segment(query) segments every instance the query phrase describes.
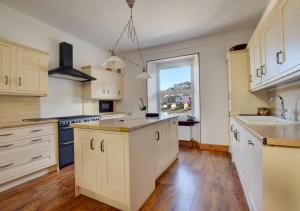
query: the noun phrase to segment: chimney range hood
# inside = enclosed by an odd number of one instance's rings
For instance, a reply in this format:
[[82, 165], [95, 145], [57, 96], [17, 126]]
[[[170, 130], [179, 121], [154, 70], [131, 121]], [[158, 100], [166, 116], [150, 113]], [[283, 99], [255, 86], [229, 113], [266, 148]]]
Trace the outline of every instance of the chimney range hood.
[[76, 69], [73, 68], [73, 46], [70, 44], [65, 42], [61, 42], [59, 48], [60, 46], [60, 66], [57, 68], [50, 70], [48, 73], [49, 76], [59, 78], [83, 82], [86, 81], [96, 80], [97, 79], [93, 77]]

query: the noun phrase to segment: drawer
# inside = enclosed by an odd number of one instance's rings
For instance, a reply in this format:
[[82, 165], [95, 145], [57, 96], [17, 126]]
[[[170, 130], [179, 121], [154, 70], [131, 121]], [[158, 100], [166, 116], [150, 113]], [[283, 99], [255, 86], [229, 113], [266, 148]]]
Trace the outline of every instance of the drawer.
[[[0, 167], [8, 165], [12, 163], [18, 162], [23, 159], [26, 160], [29, 158], [35, 157], [45, 152], [55, 152], [55, 145], [53, 136], [49, 136], [47, 137], [43, 137], [41, 141], [37, 141], [31, 144], [23, 146], [17, 147], [13, 147], [9, 149], [3, 150], [0, 151]], [[32, 141], [31, 139], [27, 140], [27, 139], [23, 141]]]
[[25, 139], [9, 140], [5, 142], [4, 141], [0, 142], [0, 154], [4, 151], [6, 150], [10, 150], [14, 148], [19, 147], [30, 145], [37, 145], [46, 142], [50, 144], [55, 144], [55, 136], [53, 135], [45, 135], [47, 136], [34, 137]]
[[11, 128], [5, 129], [1, 129], [0, 132], [0, 143], [4, 141], [15, 139], [18, 139], [23, 138], [21, 139], [27, 138], [40, 136], [54, 134], [55, 132], [54, 124], [44, 124], [40, 125], [37, 125], [25, 127]]
[[37, 171], [51, 166], [56, 164], [56, 159], [55, 152], [54, 150], [50, 152], [45, 151], [38, 153], [33, 153], [32, 156], [26, 157], [16, 160], [12, 163], [8, 163], [5, 165], [1, 164], [0, 167], [0, 184], [1, 184], [26, 175]]

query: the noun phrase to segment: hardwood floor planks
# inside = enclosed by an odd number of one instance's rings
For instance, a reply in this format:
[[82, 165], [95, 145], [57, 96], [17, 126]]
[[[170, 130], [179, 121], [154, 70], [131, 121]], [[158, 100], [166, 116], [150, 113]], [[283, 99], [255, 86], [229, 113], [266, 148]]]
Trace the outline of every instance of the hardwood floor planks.
[[[224, 211], [249, 210], [235, 167], [231, 162], [228, 153], [202, 151], [188, 146], [181, 146], [178, 160], [173, 163], [158, 179], [156, 189], [148, 199], [140, 210], [145, 211], [203, 211]], [[74, 197], [74, 170], [72, 165], [58, 172], [54, 172], [6, 191], [0, 194], [0, 210], [10, 211], [13, 210], [27, 210], [31, 211], [40, 210], [61, 210], [90, 211], [94, 210], [109, 211], [118, 210], [107, 205], [84, 196]]]

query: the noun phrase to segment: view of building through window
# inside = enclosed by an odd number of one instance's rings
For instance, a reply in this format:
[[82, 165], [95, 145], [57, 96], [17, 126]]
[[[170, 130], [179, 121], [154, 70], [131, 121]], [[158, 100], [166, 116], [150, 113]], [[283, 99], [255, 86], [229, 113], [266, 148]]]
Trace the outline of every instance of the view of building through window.
[[159, 88], [160, 92], [159, 94], [160, 110], [162, 114], [169, 114], [182, 113], [186, 114], [191, 115], [192, 107], [192, 98], [193, 94], [192, 85], [192, 79], [191, 77], [192, 73], [192, 69], [190, 65], [186, 65], [184, 66], [176, 67], [172, 68], [160, 69], [159, 76], [160, 80], [159, 83]]

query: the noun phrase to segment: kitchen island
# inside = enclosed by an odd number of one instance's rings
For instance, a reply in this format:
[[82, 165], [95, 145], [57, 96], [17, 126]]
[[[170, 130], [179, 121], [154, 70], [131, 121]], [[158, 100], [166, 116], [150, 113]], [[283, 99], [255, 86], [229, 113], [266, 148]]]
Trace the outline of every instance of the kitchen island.
[[155, 188], [155, 180], [176, 160], [178, 152], [178, 121], [177, 117], [168, 117], [148, 118], [126, 118], [105, 120], [87, 123], [73, 124], [74, 129], [75, 155], [75, 187], [76, 195], [82, 194], [122, 210], [129, 210], [134, 211], [139, 209], [154, 190]]

